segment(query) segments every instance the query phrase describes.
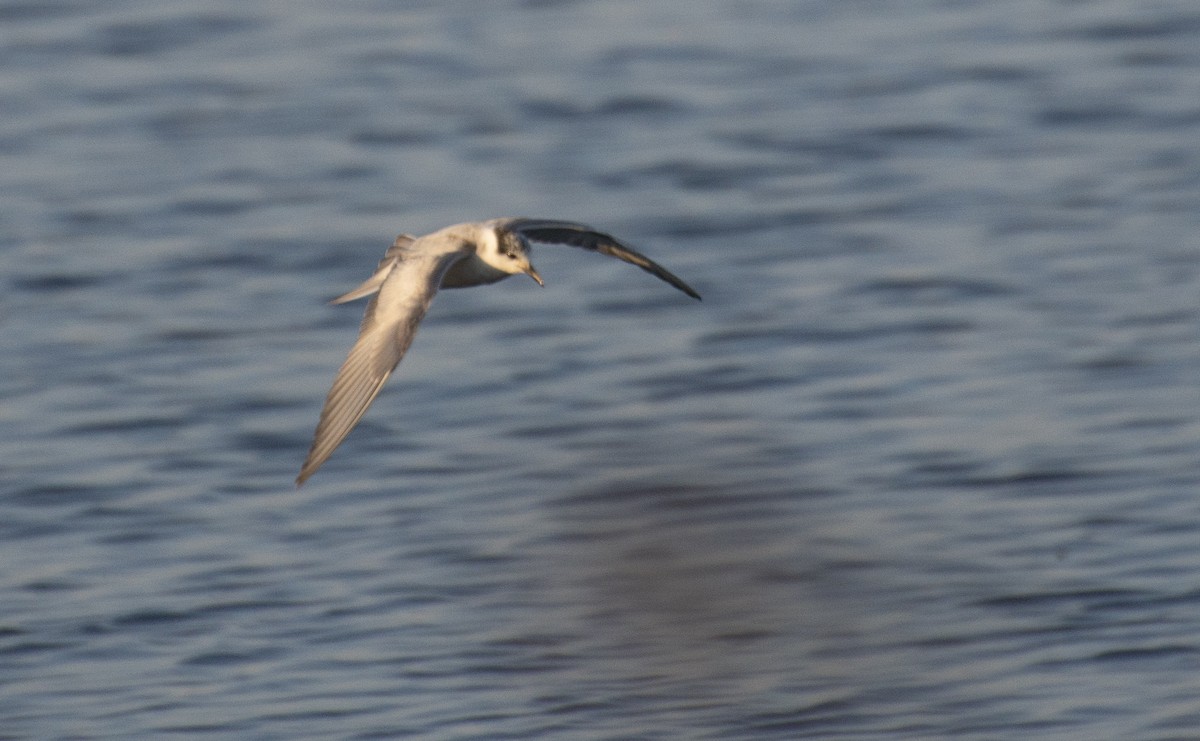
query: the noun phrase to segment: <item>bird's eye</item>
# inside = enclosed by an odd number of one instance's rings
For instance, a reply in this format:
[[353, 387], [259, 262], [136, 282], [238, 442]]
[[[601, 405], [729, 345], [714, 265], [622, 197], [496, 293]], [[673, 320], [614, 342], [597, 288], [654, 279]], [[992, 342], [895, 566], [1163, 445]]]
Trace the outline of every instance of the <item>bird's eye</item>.
[[508, 259], [516, 260], [516, 254], [511, 252], [505, 253], [505, 255]]

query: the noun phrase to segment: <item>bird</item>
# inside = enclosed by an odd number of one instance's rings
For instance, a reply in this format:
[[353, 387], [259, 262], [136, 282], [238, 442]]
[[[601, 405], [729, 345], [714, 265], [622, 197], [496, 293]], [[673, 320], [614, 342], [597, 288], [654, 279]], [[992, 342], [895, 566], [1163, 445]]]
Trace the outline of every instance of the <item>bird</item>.
[[456, 224], [420, 237], [401, 233], [386, 252], [373, 275], [356, 288], [332, 300], [330, 304], [341, 304], [370, 296], [357, 339], [335, 377], [320, 414], [311, 447], [295, 481], [298, 488], [323, 465], [361, 419], [411, 345], [418, 328], [439, 288], [463, 288], [495, 283], [512, 275], [525, 274], [544, 287], [545, 283], [530, 261], [530, 242], [567, 245], [607, 255], [639, 267], [696, 300], [702, 299], [697, 291], [662, 266], [610, 235], [580, 223], [540, 218], [508, 217]]

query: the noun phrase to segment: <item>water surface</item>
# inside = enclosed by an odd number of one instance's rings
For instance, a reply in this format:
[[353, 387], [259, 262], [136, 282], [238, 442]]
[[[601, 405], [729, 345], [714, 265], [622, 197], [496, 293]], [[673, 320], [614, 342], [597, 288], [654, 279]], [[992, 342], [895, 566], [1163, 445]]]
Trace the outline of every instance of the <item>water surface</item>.
[[[116, 1], [0, 4], [0, 195], [0, 338], [0, 725], [6, 738], [528, 738], [1185, 739], [1200, 726], [1200, 216], [1200, 15], [1190, 4], [711, 1], [273, 4]], [[292, 488], [329, 382], [355, 335], [359, 309], [324, 304], [367, 276], [396, 233], [507, 214], [578, 219], [623, 236], [699, 289], [699, 305], [629, 266], [563, 247], [535, 251], [545, 290], [524, 279], [439, 296], [408, 357], [361, 426], [303, 490]]]

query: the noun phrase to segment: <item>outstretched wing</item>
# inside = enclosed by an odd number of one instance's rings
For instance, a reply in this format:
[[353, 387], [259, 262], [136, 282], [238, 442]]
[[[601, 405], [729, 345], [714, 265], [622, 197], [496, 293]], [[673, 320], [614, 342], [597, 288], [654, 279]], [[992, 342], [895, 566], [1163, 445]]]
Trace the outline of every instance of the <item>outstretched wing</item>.
[[655, 276], [695, 299], [701, 298], [697, 292], [682, 280], [654, 261], [608, 234], [597, 231], [586, 225], [564, 221], [527, 218], [512, 218], [498, 221], [500, 228], [510, 229], [533, 241], [569, 245], [611, 256], [636, 266]]
[[297, 486], [301, 485], [324, 463], [358, 423], [408, 349], [447, 269], [468, 254], [460, 243], [443, 249], [430, 249], [395, 260], [380, 283], [378, 294], [369, 304], [357, 340], [336, 376], [321, 413], [310, 450], [296, 480]]

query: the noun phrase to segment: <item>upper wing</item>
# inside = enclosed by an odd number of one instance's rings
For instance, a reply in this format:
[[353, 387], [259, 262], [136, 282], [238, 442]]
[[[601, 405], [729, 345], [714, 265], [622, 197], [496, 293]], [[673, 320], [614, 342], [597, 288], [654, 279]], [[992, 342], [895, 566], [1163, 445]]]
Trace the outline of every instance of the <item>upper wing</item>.
[[673, 286], [688, 295], [699, 300], [701, 296], [686, 283], [660, 265], [610, 235], [597, 231], [586, 225], [563, 221], [526, 218], [514, 218], [501, 220], [501, 227], [513, 230], [534, 241], [570, 245], [611, 256], [639, 267]]
[[446, 271], [453, 263], [467, 255], [460, 244], [453, 249], [405, 255], [404, 259], [395, 260], [367, 309], [358, 338], [336, 376], [321, 413], [310, 450], [296, 480], [298, 486], [303, 484], [329, 457], [358, 423], [408, 349]]

